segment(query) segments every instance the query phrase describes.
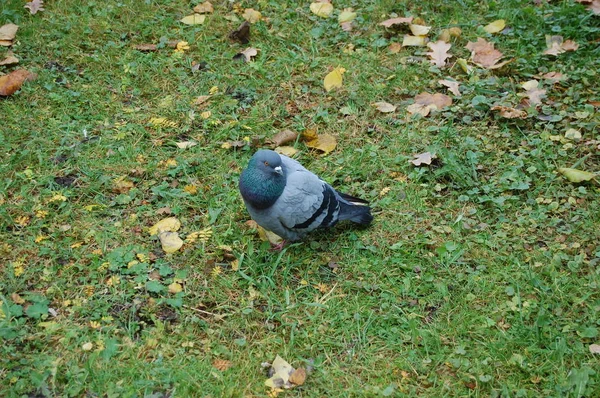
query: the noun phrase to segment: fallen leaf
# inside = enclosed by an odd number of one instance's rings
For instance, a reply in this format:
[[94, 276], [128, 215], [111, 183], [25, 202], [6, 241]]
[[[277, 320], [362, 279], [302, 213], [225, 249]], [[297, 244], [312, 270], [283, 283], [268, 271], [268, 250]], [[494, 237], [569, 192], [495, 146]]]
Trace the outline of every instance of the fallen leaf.
[[82, 344], [82, 349], [85, 351], [89, 351], [93, 349], [93, 343], [89, 342]]
[[278, 245], [282, 243], [283, 242], [283, 238], [274, 233], [259, 226], [257, 226], [257, 229], [259, 237], [262, 241], [267, 241], [272, 245]]
[[4, 60], [0, 61], [0, 66], [5, 66], [17, 64], [19, 63], [19, 61], [15, 56], [11, 54], [7, 54], [7, 55]]
[[424, 36], [428, 34], [432, 27], [423, 25], [415, 24], [409, 24], [409, 28], [415, 37], [416, 36]]
[[504, 29], [506, 25], [505, 20], [501, 19], [493, 22], [487, 25], [483, 28], [486, 32], [492, 34], [500, 32]]
[[567, 80], [567, 76], [559, 72], [551, 71], [553, 72], [548, 72], [542, 75], [541, 74], [541, 78], [551, 81], [552, 83], [556, 83], [563, 80]]
[[448, 29], [451, 36], [457, 38], [461, 36], [462, 32], [461, 28], [457, 27], [452, 27]]
[[213, 13], [214, 9], [212, 4], [208, 1], [205, 1], [204, 3], [196, 5], [193, 9], [194, 12], [200, 14]]
[[175, 294], [183, 291], [183, 289], [182, 285], [176, 282], [174, 282], [168, 285], [168, 292], [172, 294]]
[[150, 236], [156, 235], [161, 232], [173, 232], [178, 231], [181, 226], [180, 222], [177, 218], [173, 217], [169, 217], [164, 219], [163, 219], [158, 222], [148, 229]]
[[437, 158], [435, 154], [431, 154], [430, 152], [426, 152], [416, 155], [414, 155], [414, 159], [409, 161], [414, 165], [416, 166], [425, 165], [431, 165], [432, 161]]
[[388, 50], [392, 53], [397, 53], [402, 49], [402, 45], [401, 44], [397, 42], [394, 42], [389, 45]]
[[322, 151], [326, 155], [335, 149], [337, 145], [337, 142], [334, 136], [328, 134], [318, 135], [311, 130], [307, 130], [303, 133], [303, 137], [305, 140], [306, 145], [310, 148], [316, 149]]
[[20, 295], [16, 293], [12, 293], [11, 296], [12, 301], [16, 304], [21, 304], [25, 303], [25, 301]]
[[156, 51], [158, 50], [158, 46], [155, 44], [136, 44], [138, 45], [134, 45], [133, 48], [139, 51], [146, 52]]
[[19, 90], [25, 81], [31, 81], [37, 79], [37, 75], [24, 69], [18, 69], [6, 75], [0, 77], [0, 96], [9, 96], [13, 94], [18, 90]]
[[213, 367], [220, 371], [225, 371], [230, 368], [233, 364], [231, 361], [222, 359], [214, 359], [212, 365]]
[[383, 113], [388, 113], [395, 112], [397, 108], [397, 107], [389, 103], [385, 102], [376, 102], [370, 105], [377, 107], [376, 108], [377, 110]]
[[343, 31], [349, 32], [352, 31], [353, 25], [353, 21], [348, 21], [350, 22], [344, 22], [340, 24], [341, 27]]
[[593, 354], [600, 354], [600, 344], [591, 344], [589, 347], [589, 352]]
[[448, 52], [452, 45], [440, 40], [434, 43], [432, 42], [426, 44], [432, 51], [427, 53], [431, 59], [432, 63], [440, 68], [444, 67], [446, 63], [446, 59], [450, 58], [452, 56]]
[[291, 146], [279, 146], [275, 148], [274, 151], [280, 154], [290, 157], [294, 156], [298, 151], [293, 147]]
[[252, 61], [252, 58], [256, 56], [258, 52], [257, 48], [249, 47], [244, 50], [235, 55], [234, 55], [233, 59], [238, 60], [243, 60], [244, 62], [248, 62]]
[[353, 21], [357, 16], [357, 15], [356, 11], [355, 13], [352, 8], [346, 8], [339, 14], [338, 18], [338, 22], [341, 24]]
[[442, 80], [438, 80], [438, 83], [448, 88], [450, 92], [452, 92], [455, 96], [460, 97], [461, 95], [459, 88], [460, 83], [459, 82], [445, 79], [440, 79]]
[[471, 51], [471, 59], [476, 64], [487, 69], [496, 69], [502, 67], [513, 60], [505, 61], [499, 64], [498, 62], [504, 55], [498, 50], [494, 48], [494, 44], [489, 42], [482, 38], [478, 38], [476, 42], [469, 42], [465, 47]]
[[389, 27], [391, 27], [395, 25], [404, 24], [409, 24], [413, 21], [413, 17], [398, 17], [396, 18], [392, 18], [379, 23], [380, 26]]
[[343, 75], [346, 70], [342, 67], [338, 67], [326, 75], [324, 79], [324, 87], [328, 93], [330, 91], [334, 88], [338, 88], [342, 87], [343, 79]]
[[596, 174], [585, 171], [580, 170], [571, 168], [558, 168], [558, 171], [566, 177], [570, 182], [577, 183], [590, 180], [596, 177]]
[[320, 17], [326, 18], [330, 17], [333, 12], [333, 6], [331, 3], [323, 2], [314, 2], [310, 4], [310, 9], [312, 13]]
[[179, 250], [183, 245], [183, 240], [179, 236], [177, 232], [160, 232], [158, 235], [162, 248], [165, 253], [173, 253]]
[[298, 136], [298, 134], [288, 129], [279, 132], [272, 137], [271, 140], [275, 145], [279, 146], [296, 140]]
[[[12, 42], [14, 39], [19, 28], [18, 25], [17, 25], [10, 23], [11, 24], [6, 24], [0, 27], [0, 41], [7, 42]], [[12, 43], [8, 44], [4, 44], [2, 45], [8, 46], [12, 45]]]
[[134, 183], [130, 180], [123, 176], [117, 178], [113, 180], [112, 191], [116, 193], [122, 194], [126, 193], [134, 187]]
[[29, 11], [31, 15], [35, 15], [38, 11], [44, 11], [43, 4], [43, 0], [33, 0], [25, 4], [24, 8], [29, 9]]
[[194, 105], [198, 105], [197, 106], [205, 104], [212, 96], [210, 95], [201, 95], [203, 96], [198, 96], [194, 102]]
[[579, 44], [572, 40], [567, 40], [562, 44], [562, 48], [566, 51], [574, 51], [578, 49], [579, 48]]
[[173, 128], [178, 127], [178, 126], [177, 122], [168, 119], [163, 117], [154, 117], [150, 119], [149, 118], [149, 123], [154, 126], [157, 127], [161, 127], [166, 128], [170, 127]]
[[542, 104], [542, 100], [546, 95], [546, 90], [538, 88], [539, 82], [536, 80], [531, 80], [522, 84], [522, 86], [526, 91], [525, 95], [528, 97], [530, 104], [534, 105], [534, 106]]
[[575, 41], [569, 40], [564, 41], [563, 36], [557, 35], [546, 35], [546, 41], [547, 49], [542, 54], [548, 55], [552, 55], [556, 56], [567, 51], [573, 51], [577, 50], [579, 46]]
[[221, 148], [226, 149], [233, 149], [231, 148], [237, 149], [245, 147], [248, 143], [247, 141], [241, 140], [237, 140], [235, 141], [230, 141], [224, 142], [221, 146]]
[[290, 383], [298, 386], [303, 385], [306, 379], [307, 374], [305, 369], [303, 368], [299, 368], [295, 370], [290, 374], [289, 381]]
[[207, 16], [196, 13], [195, 14], [189, 15], [181, 19], [180, 22], [181, 22], [188, 25], [194, 25], [203, 24], [205, 21], [206, 17]]
[[265, 381], [265, 385], [273, 389], [282, 388], [286, 388], [288, 389], [293, 387], [289, 381], [290, 376], [294, 369], [289, 363], [277, 355], [271, 366], [271, 369], [273, 373], [273, 376]]
[[187, 149], [197, 145], [197, 142], [193, 141], [183, 141], [181, 142], [177, 142], [176, 145], [178, 148], [183, 149]]
[[417, 36], [405, 35], [403, 41], [402, 45], [403, 47], [412, 46], [425, 46], [426, 40], [427, 40], [425, 36]]
[[527, 117], [527, 112], [513, 108], [499, 105], [497, 105], [490, 108], [491, 110], [499, 112], [500, 116], [510, 119], [518, 118], [523, 119]]
[[580, 131], [576, 130], [577, 129], [569, 128], [565, 133], [565, 138], [571, 140], [575, 141], [579, 141], [582, 139], [582, 135]]
[[260, 21], [260, 20], [262, 16], [260, 12], [251, 8], [247, 8], [242, 15], [243, 18], [248, 22], [252, 24], [257, 22]]
[[431, 110], [435, 109], [440, 110], [452, 104], [452, 99], [448, 96], [444, 94], [438, 93], [432, 94], [425, 92], [415, 95], [415, 104], [413, 105], [418, 105], [429, 108]]
[[250, 24], [248, 21], [244, 21], [237, 29], [233, 31], [229, 34], [229, 38], [240, 42], [243, 44], [245, 44], [249, 43], [250, 39]]

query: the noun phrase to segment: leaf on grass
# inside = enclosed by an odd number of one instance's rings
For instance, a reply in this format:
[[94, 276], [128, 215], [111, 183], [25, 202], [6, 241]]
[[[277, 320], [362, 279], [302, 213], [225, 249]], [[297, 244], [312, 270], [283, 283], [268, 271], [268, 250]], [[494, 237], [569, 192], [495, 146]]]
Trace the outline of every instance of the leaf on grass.
[[220, 371], [225, 371], [230, 368], [233, 364], [231, 361], [222, 359], [217, 359], [213, 360], [212, 365], [213, 367]]
[[196, 5], [193, 9], [194, 13], [202, 14], [213, 13], [214, 9], [212, 4], [208, 1], [204, 1], [206, 2]]
[[338, 18], [338, 22], [341, 24], [353, 21], [357, 16], [357, 15], [356, 11], [355, 13], [352, 8], [346, 8], [339, 14]]
[[491, 110], [496, 111], [503, 117], [505, 118], [512, 119], [516, 118], [523, 119], [527, 117], [527, 112], [517, 109], [505, 106], [497, 105], [490, 108]]
[[505, 20], [501, 19], [493, 22], [487, 25], [483, 28], [486, 32], [492, 34], [500, 32], [504, 29], [506, 25]]
[[252, 61], [252, 58], [256, 56], [258, 52], [257, 48], [249, 47], [234, 55], [233, 59], [236, 60], [243, 60], [244, 62], [248, 62]]
[[247, 8], [242, 15], [243, 18], [248, 22], [252, 24], [257, 22], [260, 21], [260, 20], [262, 16], [260, 12], [251, 8]]
[[394, 42], [389, 45], [388, 50], [392, 53], [397, 53], [402, 49], [402, 45], [401, 44], [397, 42]]
[[17, 64], [19, 63], [19, 61], [15, 56], [11, 54], [7, 54], [5, 58], [1, 61], [0, 62], [0, 66], [5, 66]]
[[168, 292], [172, 294], [175, 294], [183, 291], [183, 288], [181, 284], [176, 282], [174, 282], [168, 285]]
[[353, 21], [349, 21], [351, 22], [345, 22], [340, 24], [340, 27], [341, 25], [343, 31], [349, 32], [352, 31], [353, 25]]
[[553, 83], [556, 83], [560, 81], [567, 80], [567, 75], [565, 75], [559, 72], [553, 71], [552, 72], [548, 72], [540, 76], [544, 79], [548, 80]]
[[425, 117], [433, 110], [440, 110], [452, 104], [452, 99], [448, 96], [444, 94], [438, 93], [432, 94], [425, 92], [415, 95], [415, 103], [407, 107], [407, 111], [412, 114], [418, 113]]
[[324, 81], [324, 87], [326, 90], [328, 92], [335, 88], [341, 88], [343, 83], [343, 75], [346, 70], [341, 67], [337, 67], [332, 71], [325, 76]]
[[582, 139], [582, 135], [580, 131], [576, 130], [577, 129], [569, 128], [565, 133], [565, 138], [571, 140], [575, 141], [579, 141]]
[[25, 4], [24, 8], [28, 9], [31, 15], [35, 15], [38, 11], [44, 11], [43, 4], [43, 0], [33, 0]]
[[552, 55], [557, 56], [562, 53], [569, 51], [574, 51], [578, 49], [579, 45], [572, 40], [568, 40], [564, 41], [563, 37], [559, 35], [552, 36], [550, 35], [546, 35], [546, 39], [547, 49], [542, 54], [548, 55]]
[[161, 232], [173, 232], [178, 231], [181, 226], [180, 222], [177, 218], [173, 217], [170, 217], [163, 219], [158, 222], [148, 229], [149, 234], [152, 236], [157, 234]]
[[290, 374], [289, 381], [291, 384], [299, 386], [304, 384], [305, 381], [307, 376], [306, 370], [303, 368], [299, 368], [295, 370]]
[[600, 344], [591, 344], [589, 347], [589, 352], [593, 354], [600, 354]]
[[416, 36], [424, 36], [428, 34], [432, 27], [418, 24], [409, 24], [409, 28], [413, 35]]
[[10, 23], [4, 25], [0, 27], [0, 45], [7, 46], [8, 46], [12, 45], [12, 41], [13, 41], [19, 28], [18, 25], [17, 25]]
[[176, 145], [178, 148], [183, 149], [187, 149], [197, 145], [197, 142], [193, 141], [183, 141], [181, 142], [177, 142]]
[[413, 165], [417, 166], [426, 165], [431, 165], [434, 159], [438, 157], [434, 154], [432, 154], [429, 152], [418, 154], [413, 156], [415, 157], [410, 161]]
[[112, 191], [115, 193], [123, 194], [126, 193], [134, 187], [134, 183], [126, 177], [124, 175], [113, 180]]
[[221, 148], [226, 149], [237, 149], [245, 147], [248, 143], [247, 141], [241, 140], [237, 140], [235, 141], [230, 141], [224, 142], [221, 146]]
[[274, 151], [280, 154], [290, 157], [294, 156], [298, 151], [293, 147], [291, 146], [279, 146], [275, 148]]
[[212, 96], [210, 95], [201, 95], [203, 96], [198, 96], [194, 102], [194, 105], [198, 105], [197, 106], [205, 104]]
[[272, 137], [271, 140], [275, 145], [280, 146], [285, 144], [296, 140], [298, 136], [298, 134], [288, 129], [279, 132]]
[[194, 25], [203, 24], [205, 21], [206, 17], [207, 16], [196, 13], [195, 14], [189, 15], [181, 19], [180, 22], [181, 22], [187, 25]]
[[536, 106], [542, 104], [542, 99], [546, 97], [546, 90], [539, 88], [539, 82], [536, 80], [531, 80], [522, 84], [522, 86], [526, 91], [525, 95], [528, 97], [530, 104]]
[[305, 141], [306, 145], [310, 148], [316, 149], [322, 151], [326, 155], [335, 149], [337, 145], [337, 142], [335, 137], [329, 134], [317, 135], [314, 130], [307, 130], [302, 134]]
[[312, 13], [320, 17], [326, 18], [330, 17], [333, 12], [333, 6], [331, 3], [325, 2], [314, 2], [310, 4], [310, 9]]
[[432, 42], [426, 44], [432, 51], [426, 54], [431, 58], [431, 62], [440, 68], [444, 67], [447, 59], [452, 56], [448, 52], [452, 45], [441, 40], [434, 43]]
[[487, 69], [497, 69], [507, 64], [513, 60], [510, 60], [499, 63], [498, 62], [504, 55], [498, 50], [494, 48], [494, 44], [489, 42], [482, 38], [478, 38], [476, 42], [469, 42], [465, 47], [471, 51], [471, 59], [476, 64]]
[[461, 95], [459, 88], [460, 83], [459, 82], [445, 79], [440, 79], [442, 80], [438, 80], [438, 83], [448, 88], [450, 92], [452, 92], [455, 96], [460, 97]]
[[385, 102], [376, 102], [370, 105], [377, 107], [376, 108], [377, 110], [383, 113], [388, 113], [395, 112], [397, 108], [397, 107], [389, 103]]
[[566, 177], [570, 182], [577, 183], [585, 181], [589, 181], [596, 177], [596, 174], [585, 171], [580, 170], [571, 168], [558, 168], [558, 171]]
[[249, 43], [250, 39], [250, 24], [248, 21], [244, 21], [238, 28], [230, 33], [229, 36], [230, 39], [238, 41], [243, 44], [245, 44]]
[[33, 73], [23, 69], [18, 69], [6, 75], [0, 77], [0, 96], [9, 96], [13, 94], [18, 90], [19, 90], [25, 81], [31, 81], [36, 79], [37, 75]]
[[144, 52], [149, 52], [156, 51], [158, 50], [158, 46], [155, 44], [136, 44], [138, 45], [134, 45], [133, 48], [139, 51]]
[[425, 46], [425, 45], [427, 38], [424, 36], [417, 36], [405, 35], [403, 39], [402, 47], [413, 46]]
[[379, 23], [380, 26], [389, 27], [391, 27], [395, 25], [405, 24], [409, 24], [413, 21], [413, 17], [398, 17], [396, 18], [392, 18]]
[[265, 381], [265, 385], [275, 390], [283, 388], [288, 389], [304, 384], [306, 377], [306, 370], [303, 368], [295, 369], [286, 361], [277, 355], [271, 366], [269, 374], [273, 376]]
[[283, 238], [274, 233], [259, 226], [257, 226], [257, 229], [259, 237], [262, 241], [267, 241], [271, 244], [274, 245], [278, 245], [282, 243], [283, 242]]
[[158, 235], [162, 248], [165, 253], [173, 253], [179, 250], [183, 245], [183, 240], [179, 236], [177, 232], [160, 232]]

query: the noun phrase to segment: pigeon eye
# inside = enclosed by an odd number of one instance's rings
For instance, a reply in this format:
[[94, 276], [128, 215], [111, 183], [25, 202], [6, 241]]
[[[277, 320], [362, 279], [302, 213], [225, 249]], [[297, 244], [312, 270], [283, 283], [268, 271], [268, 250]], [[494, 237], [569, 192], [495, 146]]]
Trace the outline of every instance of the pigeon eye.
[[269, 162], [268, 161], [264, 161], [264, 165], [267, 166], [269, 165]]

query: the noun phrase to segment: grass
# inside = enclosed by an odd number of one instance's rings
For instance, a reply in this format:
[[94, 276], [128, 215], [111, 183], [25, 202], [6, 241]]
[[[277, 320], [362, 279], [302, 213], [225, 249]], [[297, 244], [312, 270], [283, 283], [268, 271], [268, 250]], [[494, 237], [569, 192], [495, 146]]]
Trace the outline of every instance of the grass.
[[[14, 51], [23, 67], [39, 75], [15, 95], [0, 100], [1, 187], [0, 396], [267, 396], [261, 363], [280, 355], [296, 366], [314, 366], [305, 384], [286, 393], [291, 396], [599, 396], [598, 361], [587, 347], [599, 341], [599, 189], [596, 181], [573, 185], [556, 172], [560, 166], [600, 171], [597, 100], [599, 19], [574, 2], [476, 1], [439, 2], [341, 1], [334, 8], [354, 7], [359, 12], [353, 33], [342, 32], [336, 18], [322, 19], [310, 14], [308, 2], [242, 2], [270, 19], [252, 25], [251, 45], [261, 50], [252, 64], [231, 60], [244, 47], [226, 38], [239, 24], [223, 18], [234, 13], [229, 2], [215, 1], [215, 13], [202, 25], [187, 27], [178, 22], [194, 5], [183, 1], [49, 1], [44, 11], [30, 17], [21, 0], [7, 0], [1, 9], [0, 24], [14, 22], [20, 26]], [[296, 141], [297, 159], [336, 187], [372, 201], [377, 221], [367, 230], [342, 225], [274, 254], [244, 223], [249, 219], [237, 191], [237, 177], [255, 148], [222, 149], [223, 142], [256, 138], [260, 145], [280, 129], [303, 131], [310, 128], [337, 136], [338, 148], [324, 157]], [[493, 73], [477, 68], [469, 77], [457, 66], [439, 71], [424, 60], [424, 49], [404, 48], [398, 55], [388, 52], [388, 44], [402, 39], [377, 24], [393, 13], [424, 18], [434, 39], [442, 28], [460, 26], [462, 37], [453, 39], [452, 54], [468, 59], [465, 43], [484, 36], [514, 62]], [[553, 86], [544, 82], [549, 97], [524, 120], [500, 118], [489, 108], [495, 104], [517, 105], [522, 83], [550, 70], [566, 74], [569, 79]], [[443, 92], [436, 80], [448, 77], [461, 81], [462, 96], [449, 108], [428, 118], [408, 117], [405, 108], [420, 91]], [[212, 234], [167, 256], [145, 229], [170, 214], [182, 222], [181, 237], [204, 229]], [[554, 57], [543, 56], [546, 34], [559, 34], [580, 44], [579, 50]], [[346, 68], [343, 89], [325, 93], [321, 79], [337, 65]], [[431, 167], [414, 167], [407, 161], [424, 150], [437, 153], [438, 161]], [[507, 20], [508, 32], [491, 37], [480, 27], [499, 18]], [[399, 105], [397, 113], [381, 115], [369, 104], [383, 100]], [[178, 55], [167, 44], [168, 40], [189, 41], [190, 50]], [[561, 138], [569, 127], [580, 130], [584, 138], [576, 143]], [[159, 51], [143, 53], [131, 47], [143, 43], [159, 43]], [[202, 108], [193, 104], [196, 97], [210, 93], [217, 92]], [[221, 372], [212, 365], [218, 359], [231, 361], [231, 367]], [[183, 151], [174, 143], [189, 140], [199, 144]], [[183, 292], [169, 293], [173, 281], [183, 286]], [[168, 123], [152, 124], [150, 118], [165, 118]]]

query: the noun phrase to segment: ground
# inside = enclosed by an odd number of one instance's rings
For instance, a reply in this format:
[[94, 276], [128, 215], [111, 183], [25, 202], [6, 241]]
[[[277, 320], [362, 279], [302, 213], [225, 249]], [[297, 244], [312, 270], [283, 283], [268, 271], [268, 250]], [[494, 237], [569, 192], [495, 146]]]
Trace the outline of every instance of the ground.
[[[598, 226], [600, 202], [598, 180], [571, 183], [558, 168], [600, 172], [598, 121], [600, 17], [574, 1], [335, 1], [331, 18], [315, 16], [306, 1], [215, 1], [203, 24], [187, 25], [180, 22], [198, 2], [155, 0], [90, 1], [48, 0], [43, 11], [31, 16], [21, 0], [4, 0], [0, 22], [20, 25], [12, 50], [21, 64], [0, 67], [4, 74], [21, 67], [38, 75], [14, 94], [0, 99], [0, 241], [0, 396], [263, 396], [279, 394], [264, 385], [268, 372], [260, 366], [278, 356], [310, 371], [305, 383], [279, 395], [292, 396], [527, 396], [588, 397], [600, 395], [597, 348], [600, 319]], [[247, 223], [249, 218], [236, 187], [240, 172], [257, 147], [272, 147], [267, 140], [283, 129], [334, 135], [338, 146], [328, 154], [309, 148], [301, 138], [291, 142], [299, 161], [340, 190], [370, 200], [376, 220], [364, 230], [343, 224], [274, 253]], [[435, 42], [444, 29], [460, 27], [461, 33], [450, 38], [452, 56], [442, 68], [430, 64], [426, 47], [389, 47], [402, 42], [408, 26], [387, 28], [378, 24], [389, 18], [410, 16], [433, 28], [427, 36]], [[147, 229], [166, 216], [180, 220], [183, 248], [167, 255]], [[474, 65], [466, 45], [480, 37], [494, 44], [511, 62], [496, 70]], [[416, 94], [441, 92], [452, 97], [452, 105], [425, 117], [407, 112]], [[251, 25], [249, 44], [242, 44], [228, 37], [240, 24], [247, 7], [260, 11], [263, 19]], [[546, 35], [560, 35], [579, 44], [577, 50], [546, 56]], [[521, 84], [535, 79], [546, 92], [539, 104], [527, 102]], [[326, 92], [323, 78], [337, 67], [345, 68], [342, 86]], [[337, 17], [346, 6], [358, 13], [351, 32], [343, 31]], [[493, 106], [521, 107], [523, 118], [503, 118]], [[431, 165], [416, 166], [409, 161], [424, 151], [437, 155]], [[461, 97], [451, 94], [437, 80], [449, 78], [460, 82]], [[251, 63], [232, 58], [248, 46], [259, 50]], [[507, 28], [490, 35], [482, 27], [503, 18]], [[372, 104], [383, 100], [398, 107], [395, 112], [381, 113]], [[559, 82], [542, 76], [550, 71], [564, 74]], [[138, 51], [138, 44], [157, 44], [156, 51]], [[198, 144], [186, 149], [175, 145], [187, 141]], [[465, 59], [471, 73], [462, 70], [460, 59]]]

